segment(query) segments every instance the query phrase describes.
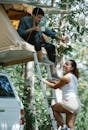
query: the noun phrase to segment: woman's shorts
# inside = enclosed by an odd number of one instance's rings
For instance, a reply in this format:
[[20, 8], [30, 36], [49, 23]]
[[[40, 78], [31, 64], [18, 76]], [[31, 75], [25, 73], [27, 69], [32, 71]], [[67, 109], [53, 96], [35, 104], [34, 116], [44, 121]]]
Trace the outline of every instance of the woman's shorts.
[[79, 101], [78, 97], [70, 97], [66, 99], [63, 99], [60, 103], [64, 108], [72, 113], [78, 113], [80, 109], [81, 105], [80, 100]]

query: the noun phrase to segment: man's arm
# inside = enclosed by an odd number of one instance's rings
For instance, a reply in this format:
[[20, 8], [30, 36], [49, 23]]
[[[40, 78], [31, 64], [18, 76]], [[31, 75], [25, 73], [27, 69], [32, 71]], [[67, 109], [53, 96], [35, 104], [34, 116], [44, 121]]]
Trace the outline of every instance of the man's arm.
[[45, 34], [53, 39], [59, 40], [63, 42], [63, 43], [68, 42], [68, 38], [66, 37], [62, 37], [58, 36], [56, 32], [53, 30], [49, 30], [51, 29], [46, 28], [44, 34]]
[[27, 30], [25, 23], [25, 21], [24, 16], [20, 21], [18, 28], [18, 30], [17, 30], [19, 34], [22, 38], [25, 38], [27, 35], [26, 28]]
[[25, 31], [28, 33], [29, 33], [33, 31], [41, 31], [39, 26], [35, 26], [35, 27], [30, 28]]

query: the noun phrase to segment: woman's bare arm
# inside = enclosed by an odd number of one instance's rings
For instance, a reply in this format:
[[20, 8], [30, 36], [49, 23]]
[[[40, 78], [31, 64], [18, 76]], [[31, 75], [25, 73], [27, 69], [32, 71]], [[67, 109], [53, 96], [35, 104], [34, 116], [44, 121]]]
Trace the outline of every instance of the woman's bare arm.
[[52, 88], [56, 89], [59, 88], [63, 87], [64, 85], [69, 83], [70, 81], [70, 79], [68, 77], [64, 76], [61, 78], [59, 79], [61, 80], [55, 81], [52, 82], [51, 80], [51, 82], [47, 80], [44, 80], [45, 83]]

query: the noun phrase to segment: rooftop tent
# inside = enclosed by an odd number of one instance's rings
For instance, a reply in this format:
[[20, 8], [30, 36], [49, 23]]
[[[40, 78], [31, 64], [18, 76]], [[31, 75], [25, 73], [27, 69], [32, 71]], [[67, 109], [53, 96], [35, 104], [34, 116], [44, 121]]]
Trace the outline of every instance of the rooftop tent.
[[19, 3], [32, 4], [36, 4], [37, 3], [36, 0], [0, 0], [0, 3], [3, 4], [11, 4], [15, 3], [13, 4], [18, 3], [19, 5]]
[[3, 65], [4, 66], [16, 64], [26, 62], [33, 60], [33, 52], [35, 51], [33, 46], [24, 41], [18, 34], [17, 32], [11, 23], [5, 11], [1, 5], [0, 6], [0, 31], [1, 29], [0, 34], [0, 65]]

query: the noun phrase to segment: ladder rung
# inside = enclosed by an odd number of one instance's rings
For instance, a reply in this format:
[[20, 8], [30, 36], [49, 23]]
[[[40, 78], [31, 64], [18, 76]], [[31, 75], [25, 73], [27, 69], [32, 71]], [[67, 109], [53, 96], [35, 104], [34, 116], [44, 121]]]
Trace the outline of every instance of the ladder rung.
[[55, 63], [49, 63], [43, 62], [39, 62], [40, 65], [53, 65]]
[[48, 99], [56, 99], [56, 97], [48, 97]]

